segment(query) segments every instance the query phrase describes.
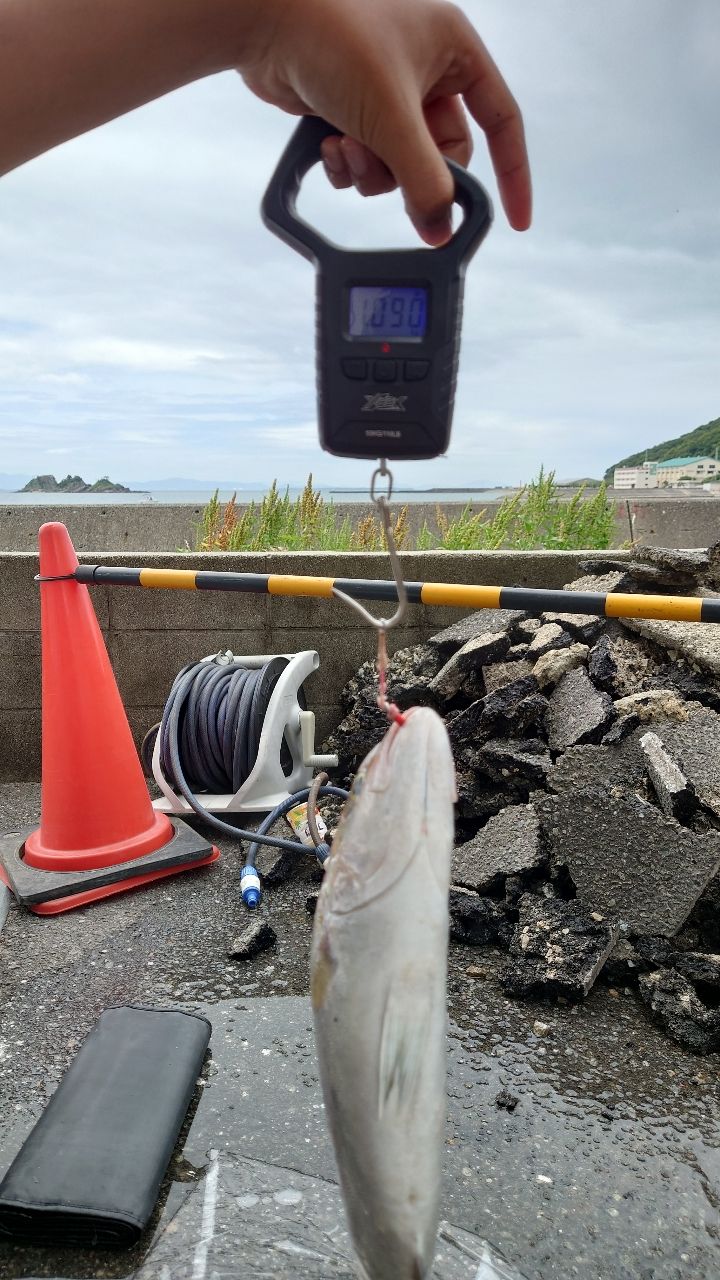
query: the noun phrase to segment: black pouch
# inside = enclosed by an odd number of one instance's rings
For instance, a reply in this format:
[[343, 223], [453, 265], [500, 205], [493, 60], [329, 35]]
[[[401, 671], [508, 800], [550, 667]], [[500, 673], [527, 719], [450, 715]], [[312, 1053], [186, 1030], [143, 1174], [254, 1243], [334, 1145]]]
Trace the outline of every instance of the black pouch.
[[151, 1216], [163, 1178], [196, 1085], [210, 1037], [211, 1023], [199, 1015], [137, 1007], [118, 1007], [105, 1010], [84, 1043], [0, 1185], [0, 1239], [37, 1246], [128, 1246], [136, 1241]]

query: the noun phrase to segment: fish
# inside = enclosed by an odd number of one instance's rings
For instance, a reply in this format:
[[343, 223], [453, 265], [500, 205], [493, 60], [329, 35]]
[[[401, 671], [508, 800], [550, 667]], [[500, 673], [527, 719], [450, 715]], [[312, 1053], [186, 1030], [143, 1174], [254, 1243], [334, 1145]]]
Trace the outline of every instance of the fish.
[[450, 868], [454, 834], [455, 771], [449, 739], [442, 719], [429, 707], [416, 707], [405, 713], [361, 763], [340, 819], [316, 907], [311, 948], [311, 993], [319, 1074], [351, 1237], [367, 1280], [423, 1280], [432, 1267], [439, 1217], [440, 1183], [446, 1113], [447, 966]]

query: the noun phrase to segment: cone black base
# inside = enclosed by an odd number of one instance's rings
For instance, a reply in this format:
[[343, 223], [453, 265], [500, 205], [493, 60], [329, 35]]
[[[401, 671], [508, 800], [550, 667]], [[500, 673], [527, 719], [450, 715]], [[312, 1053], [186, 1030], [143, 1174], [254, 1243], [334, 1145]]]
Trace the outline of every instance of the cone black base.
[[15, 897], [22, 905], [39, 914], [54, 914], [177, 873], [213, 863], [219, 858], [219, 851], [184, 822], [171, 818], [175, 836], [160, 848], [139, 858], [113, 865], [87, 870], [46, 871], [29, 865], [23, 858], [24, 842], [34, 827], [0, 836], [0, 866]]

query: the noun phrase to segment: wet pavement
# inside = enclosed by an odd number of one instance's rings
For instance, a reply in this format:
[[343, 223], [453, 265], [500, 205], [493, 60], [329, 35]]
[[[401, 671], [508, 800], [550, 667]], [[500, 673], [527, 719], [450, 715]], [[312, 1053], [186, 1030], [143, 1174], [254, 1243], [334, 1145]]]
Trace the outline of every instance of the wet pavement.
[[[182, 1141], [173, 1157], [154, 1219], [137, 1247], [120, 1253], [62, 1252], [0, 1248], [0, 1277], [134, 1277], [138, 1280], [255, 1280], [273, 1277], [350, 1277], [354, 1275], [315, 1064], [308, 986], [308, 954], [312, 922], [304, 903], [318, 872], [310, 855], [292, 883], [267, 892], [277, 946], [249, 962], [230, 961], [225, 950], [242, 922], [238, 849], [222, 844], [224, 858], [216, 865], [52, 919], [34, 917], [13, 905], [0, 938], [0, 1172], [5, 1171], [102, 1008], [116, 1003], [135, 1003], [202, 1011], [214, 1024], [209, 1054]], [[651, 1024], [636, 995], [599, 986], [582, 1006], [507, 1001], [494, 980], [502, 956], [490, 950], [451, 946], [448, 1117], [442, 1208], [444, 1222], [434, 1274], [440, 1280], [516, 1280], [518, 1271], [531, 1280], [715, 1280], [720, 1274], [720, 1110], [718, 1106], [717, 1055], [699, 1059], [671, 1043]], [[37, 819], [39, 787], [0, 786], [0, 831], [27, 825]], [[483, 1248], [487, 1240], [510, 1260], [507, 1270]]]

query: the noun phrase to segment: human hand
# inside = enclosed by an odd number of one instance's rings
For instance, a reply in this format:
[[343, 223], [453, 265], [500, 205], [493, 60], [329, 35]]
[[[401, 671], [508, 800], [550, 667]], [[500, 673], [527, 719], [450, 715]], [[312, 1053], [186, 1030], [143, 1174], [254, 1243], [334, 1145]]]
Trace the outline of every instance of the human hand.
[[375, 195], [401, 186], [409, 216], [422, 238], [432, 246], [450, 239], [453, 184], [443, 155], [467, 165], [473, 148], [463, 103], [485, 133], [503, 205], [511, 227], [524, 231], [531, 219], [531, 183], [520, 110], [476, 31], [461, 10], [445, 0], [275, 0], [260, 0], [255, 34], [241, 55], [239, 69], [249, 88], [259, 97], [293, 114], [317, 114], [332, 123], [344, 136], [326, 139], [322, 151], [326, 172], [335, 187], [355, 186], [362, 195]]

